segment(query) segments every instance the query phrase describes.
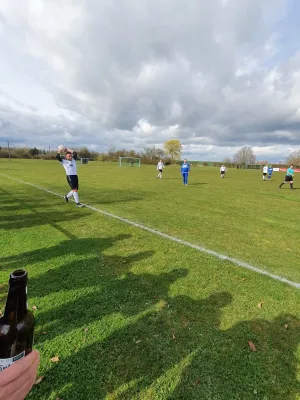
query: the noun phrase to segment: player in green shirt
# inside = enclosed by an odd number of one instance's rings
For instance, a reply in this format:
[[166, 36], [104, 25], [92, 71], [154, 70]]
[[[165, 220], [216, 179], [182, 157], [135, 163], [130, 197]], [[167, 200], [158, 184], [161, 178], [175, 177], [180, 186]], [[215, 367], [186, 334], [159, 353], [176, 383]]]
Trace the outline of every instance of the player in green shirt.
[[294, 165], [291, 165], [290, 168], [288, 168], [285, 178], [284, 182], [281, 183], [279, 187], [279, 190], [285, 184], [289, 182], [290, 184], [290, 189], [293, 189], [293, 185], [294, 169]]

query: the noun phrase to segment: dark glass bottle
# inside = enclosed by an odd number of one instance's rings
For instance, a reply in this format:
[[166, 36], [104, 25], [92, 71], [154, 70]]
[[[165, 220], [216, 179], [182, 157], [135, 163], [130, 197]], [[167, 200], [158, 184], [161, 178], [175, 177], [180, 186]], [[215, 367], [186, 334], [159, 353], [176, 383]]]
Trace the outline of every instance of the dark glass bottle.
[[3, 316], [0, 320], [0, 371], [8, 367], [14, 362], [23, 357], [32, 351], [34, 328], [34, 317], [31, 311], [28, 310], [27, 303], [27, 285], [28, 275], [25, 270], [16, 270], [10, 274], [9, 285], [9, 289], [5, 308]]

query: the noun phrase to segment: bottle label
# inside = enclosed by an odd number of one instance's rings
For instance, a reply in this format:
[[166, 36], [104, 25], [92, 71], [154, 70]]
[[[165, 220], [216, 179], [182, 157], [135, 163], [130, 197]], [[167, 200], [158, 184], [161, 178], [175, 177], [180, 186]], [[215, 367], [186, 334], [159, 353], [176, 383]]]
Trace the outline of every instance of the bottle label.
[[10, 366], [15, 362], [24, 357], [25, 357], [25, 351], [24, 351], [18, 355], [15, 356], [11, 358], [1, 359], [0, 360], [0, 371], [2, 371]]

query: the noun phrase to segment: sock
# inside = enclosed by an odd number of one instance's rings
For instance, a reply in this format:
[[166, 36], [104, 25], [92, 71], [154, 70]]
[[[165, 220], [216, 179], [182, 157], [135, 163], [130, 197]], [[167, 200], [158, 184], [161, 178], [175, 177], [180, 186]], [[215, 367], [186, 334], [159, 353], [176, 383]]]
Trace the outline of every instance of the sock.
[[290, 183], [290, 188], [293, 189], [293, 183]]
[[79, 203], [79, 197], [78, 192], [73, 192], [74, 199], [76, 203]]
[[279, 186], [280, 187], [282, 187], [285, 183], [286, 182], [282, 182]]
[[69, 198], [73, 196], [73, 191], [71, 191], [67, 194], [67, 198]]

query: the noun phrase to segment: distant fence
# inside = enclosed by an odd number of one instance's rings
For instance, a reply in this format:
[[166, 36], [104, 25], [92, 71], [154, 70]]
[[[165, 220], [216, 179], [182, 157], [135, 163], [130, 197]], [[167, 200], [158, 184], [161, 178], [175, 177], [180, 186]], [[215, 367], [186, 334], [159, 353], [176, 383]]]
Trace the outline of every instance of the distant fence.
[[[192, 164], [193, 166], [210, 167], [220, 167], [224, 164], [227, 168], [248, 169], [255, 169], [259, 170], [262, 169], [265, 164], [241, 164], [221, 162], [209, 161], [195, 161], [189, 160], [187, 159], [189, 164]], [[282, 164], [273, 163], [275, 164], [270, 163], [268, 164], [272, 165], [274, 171], [286, 171], [288, 167]], [[177, 160], [173, 163], [181, 165], [183, 162], [183, 160]], [[300, 172], [300, 166], [296, 166], [295, 172]]]
[[[278, 172], [286, 172], [287, 170], [287, 168], [273, 168], [273, 171]], [[300, 172], [300, 168], [296, 168], [295, 170], [294, 168], [294, 172]]]

